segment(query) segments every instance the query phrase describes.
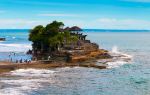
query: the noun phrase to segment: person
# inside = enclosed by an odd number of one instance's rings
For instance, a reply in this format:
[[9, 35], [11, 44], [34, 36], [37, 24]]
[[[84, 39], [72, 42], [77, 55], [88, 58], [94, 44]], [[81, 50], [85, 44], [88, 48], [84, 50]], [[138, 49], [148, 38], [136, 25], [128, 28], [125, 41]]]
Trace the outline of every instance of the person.
[[18, 60], [16, 60], [16, 63], [18, 63]]
[[20, 59], [20, 63], [22, 63], [22, 59]]
[[27, 59], [26, 58], [24, 62], [27, 63]]
[[12, 62], [13, 61], [11, 57], [10, 61]]
[[48, 60], [50, 60], [51, 56], [48, 56]]
[[31, 61], [29, 60], [27, 60], [27, 63], [31, 63]]
[[16, 55], [14, 51], [14, 57]]
[[10, 53], [9, 55], [9, 59], [11, 57]]

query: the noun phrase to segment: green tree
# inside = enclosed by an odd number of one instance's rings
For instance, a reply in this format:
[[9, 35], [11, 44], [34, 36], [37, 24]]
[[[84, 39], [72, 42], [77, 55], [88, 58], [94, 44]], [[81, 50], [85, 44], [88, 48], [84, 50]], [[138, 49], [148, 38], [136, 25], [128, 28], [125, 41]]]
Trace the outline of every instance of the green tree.
[[33, 29], [30, 31], [29, 37], [29, 41], [35, 42], [40, 41], [41, 41], [43, 36], [41, 36], [44, 32], [45, 29], [42, 25], [38, 25], [40, 26], [37, 26]]
[[65, 44], [69, 44], [70, 42], [70, 38], [71, 36], [69, 31], [64, 31], [64, 34]]
[[60, 32], [64, 25], [62, 22], [53, 21], [53, 22], [49, 24], [45, 27], [46, 33], [46, 34], [50, 36], [54, 36], [58, 34], [58, 32]]
[[43, 32], [44, 34], [45, 28], [41, 25], [36, 26], [34, 29], [31, 30], [29, 36], [29, 40], [33, 42], [33, 47], [38, 50], [40, 50], [41, 48], [41, 51], [44, 47], [43, 40], [44, 42]]
[[74, 35], [72, 35], [71, 36], [70, 31], [67, 31], [63, 29], [64, 25], [63, 22], [52, 21], [54, 22], [51, 23], [46, 25], [46, 27], [44, 27], [41, 25], [36, 26], [36, 27], [31, 30], [29, 36], [29, 40], [33, 42], [33, 50], [39, 51], [47, 53], [49, 52], [50, 53], [54, 51], [59, 50], [59, 48], [65, 44], [67, 45], [71, 45], [73, 42], [73, 44], [78, 41], [78, 37]]

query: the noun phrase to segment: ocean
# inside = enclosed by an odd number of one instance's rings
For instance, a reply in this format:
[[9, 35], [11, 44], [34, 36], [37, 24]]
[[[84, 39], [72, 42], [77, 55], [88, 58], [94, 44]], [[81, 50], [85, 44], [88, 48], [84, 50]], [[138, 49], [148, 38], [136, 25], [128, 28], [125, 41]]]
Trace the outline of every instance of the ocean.
[[[132, 56], [132, 60], [126, 62], [120, 61], [109, 62], [109, 68], [101, 70], [99, 69], [78, 67], [70, 68], [69, 67], [52, 69], [47, 70], [43, 69], [42, 70], [34, 69], [21, 69], [7, 73], [8, 76], [0, 77], [0, 95], [150, 95], [150, 37], [150, 32], [146, 30], [101, 30], [87, 29], [82, 32], [88, 35], [87, 38], [94, 42], [99, 43], [100, 47], [108, 50], [114, 52], [125, 54], [129, 56]], [[0, 59], [1, 61], [5, 60], [9, 60], [9, 54], [16, 53], [16, 55], [11, 55], [14, 60], [22, 58], [24, 59], [28, 58], [29, 59], [32, 57], [24, 53], [31, 48], [32, 43], [28, 41], [28, 34], [29, 34], [28, 30], [0, 30], [0, 37], [6, 37], [6, 41], [0, 42]]]
[[[29, 61], [31, 58], [31, 56], [30, 55], [26, 55], [26, 52], [30, 49], [32, 49], [31, 45], [32, 43], [28, 41], [29, 30], [25, 29], [20, 30], [18, 29], [2, 29], [4, 30], [0, 30], [0, 38], [6, 38], [6, 41], [0, 41], [0, 61], [10, 61], [12, 59], [14, 63], [16, 60], [20, 60], [20, 59], [24, 60], [28, 59]], [[14, 55], [15, 52], [15, 57]]]

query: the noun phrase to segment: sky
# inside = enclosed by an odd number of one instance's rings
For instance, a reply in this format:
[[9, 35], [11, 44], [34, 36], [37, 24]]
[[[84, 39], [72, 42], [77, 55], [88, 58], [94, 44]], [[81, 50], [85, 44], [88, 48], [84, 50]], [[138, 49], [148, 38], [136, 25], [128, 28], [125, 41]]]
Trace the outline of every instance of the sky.
[[144, 29], [149, 30], [150, 28], [150, 0], [0, 0], [0, 29], [19, 29], [29, 29], [34, 27], [35, 26], [40, 24], [45, 26], [47, 24], [55, 20], [59, 21], [63, 21], [66, 26], [71, 26], [76, 25], [86, 29], [138, 29], [136, 30]]

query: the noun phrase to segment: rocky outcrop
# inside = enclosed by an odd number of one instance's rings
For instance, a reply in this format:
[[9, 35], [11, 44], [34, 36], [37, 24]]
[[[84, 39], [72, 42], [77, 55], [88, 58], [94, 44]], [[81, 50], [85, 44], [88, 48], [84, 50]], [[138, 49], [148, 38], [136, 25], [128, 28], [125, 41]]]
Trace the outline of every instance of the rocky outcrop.
[[103, 50], [99, 50], [95, 51], [92, 51], [88, 53], [83, 55], [78, 55], [80, 54], [76, 55], [70, 55], [70, 57], [68, 61], [68, 62], [75, 63], [79, 62], [83, 62], [87, 60], [96, 59], [102, 59], [111, 58], [111, 57], [108, 52], [109, 51]]
[[0, 38], [0, 41], [5, 41], [7, 39], [5, 38]]

